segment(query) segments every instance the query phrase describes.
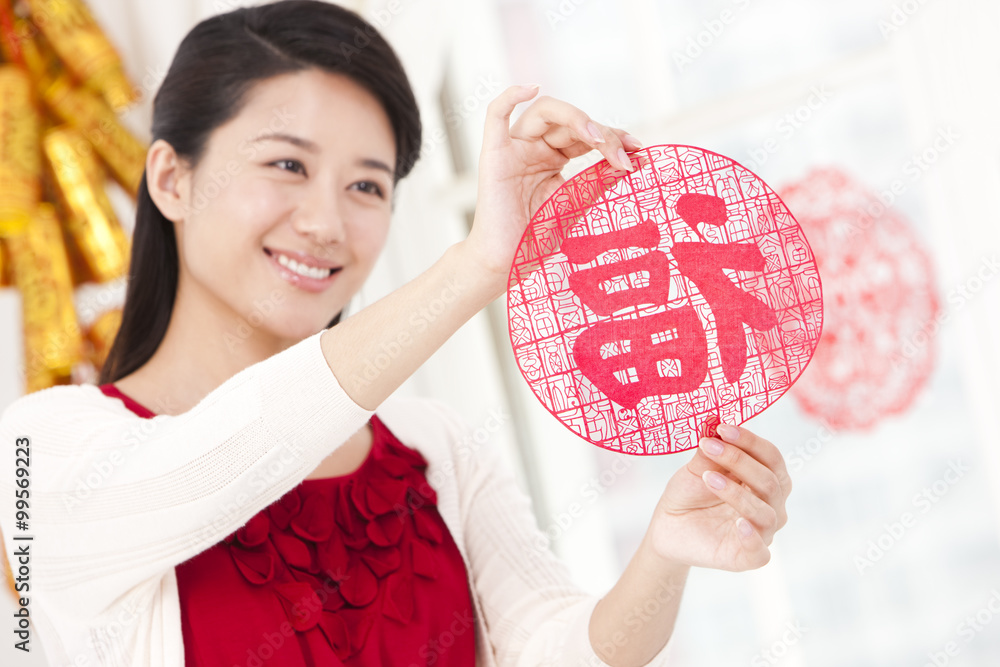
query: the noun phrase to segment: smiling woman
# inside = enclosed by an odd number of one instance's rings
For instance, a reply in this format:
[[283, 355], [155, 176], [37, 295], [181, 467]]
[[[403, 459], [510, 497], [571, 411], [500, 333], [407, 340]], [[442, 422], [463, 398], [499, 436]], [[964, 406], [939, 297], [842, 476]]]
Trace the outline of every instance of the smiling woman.
[[[257, 337], [282, 339], [286, 345], [318, 330], [340, 312], [366, 279], [385, 241], [389, 226], [396, 147], [392, 125], [378, 98], [347, 76], [310, 68], [278, 75], [256, 84], [246, 95], [240, 113], [214, 130], [196, 164], [191, 165], [165, 139], [156, 138], [147, 157], [146, 188], [157, 209], [174, 225], [181, 262], [174, 322], [190, 319], [186, 315], [208, 291], [231, 312], [214, 307], [213, 312], [225, 320], [243, 317], [252, 310], [254, 297], [279, 287], [286, 296], [271, 322], [257, 330]], [[259, 134], [278, 108], [289, 120], [282, 132]], [[172, 349], [171, 337], [185, 334], [178, 324], [166, 330], [164, 350]], [[247, 137], [252, 137], [253, 157], [246, 159], [239, 153]], [[231, 175], [225, 187], [213, 187], [215, 175], [224, 172]]]
[[[123, 321], [97, 386], [58, 386], [20, 398], [0, 415], [0, 443], [31, 439], [32, 527], [39, 548], [32, 558], [32, 617], [48, 658], [56, 664], [145, 665], [406, 665], [624, 665], [663, 664], [687, 573], [692, 564], [739, 571], [764, 564], [774, 532], [783, 525], [790, 483], [779, 450], [745, 430], [724, 426], [668, 483], [644, 540], [615, 586], [600, 600], [582, 591], [549, 549], [522, 491], [490, 446], [478, 447], [454, 412], [436, 401], [390, 399], [390, 395], [466, 321], [505, 291], [514, 252], [532, 214], [559, 188], [567, 161], [596, 149], [619, 170], [633, 170], [627, 152], [641, 148], [636, 139], [557, 99], [540, 97], [511, 125], [514, 107], [537, 96], [537, 86], [511, 86], [489, 104], [480, 159], [477, 208], [471, 231], [417, 278], [342, 322], [340, 313], [368, 276], [386, 241], [395, 187], [419, 155], [421, 126], [410, 83], [393, 51], [371, 26], [346, 9], [313, 0], [290, 0], [233, 11], [201, 22], [184, 39], [153, 103], [153, 138], [141, 183]], [[14, 457], [0, 457], [0, 496], [13, 496]], [[0, 503], [0, 529], [13, 535], [13, 503]]]
[[[227, 307], [226, 320], [252, 312], [254, 295], [270, 293], [260, 283], [280, 276], [290, 300], [256, 334], [272, 333], [288, 343], [339, 321], [341, 311], [366, 276], [387, 234], [393, 187], [412, 167], [420, 148], [421, 126], [414, 96], [397, 57], [379, 36], [357, 54], [338, 48], [368, 24], [348, 11], [307, 3], [294, 7], [239, 10], [203, 21], [183, 40], [154, 102], [153, 140], [139, 192], [132, 261], [122, 325], [102, 371], [101, 383], [122, 380], [154, 359], [156, 351], [172, 350], [172, 337], [184, 338], [182, 313], [207, 290]], [[331, 250], [329, 243], [347, 238], [346, 224], [352, 224], [351, 247]], [[322, 278], [316, 268], [346, 269]], [[138, 391], [139, 375], [123, 383]], [[314, 35], [296, 47], [289, 41]], [[275, 228], [291, 221], [291, 228]]]

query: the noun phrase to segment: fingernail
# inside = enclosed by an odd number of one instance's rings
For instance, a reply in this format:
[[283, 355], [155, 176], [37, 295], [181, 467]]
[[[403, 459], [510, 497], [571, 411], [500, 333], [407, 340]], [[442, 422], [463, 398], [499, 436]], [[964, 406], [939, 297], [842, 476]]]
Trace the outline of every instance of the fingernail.
[[704, 478], [709, 486], [718, 490], [725, 488], [726, 484], [726, 479], [719, 473], [712, 471], [706, 471], [704, 474]]
[[623, 138], [623, 141], [626, 141], [630, 143], [637, 149], [642, 148], [643, 145], [637, 138], [630, 134], [626, 134]]
[[708, 438], [701, 439], [700, 445], [708, 454], [716, 456], [721, 455], [724, 450], [724, 445], [717, 440]]
[[740, 535], [744, 538], [749, 538], [753, 533], [753, 528], [748, 521], [741, 517], [737, 519], [737, 528]]
[[716, 428], [717, 433], [725, 440], [732, 442], [738, 439], [740, 432], [737, 427], [727, 424], [719, 424]]
[[629, 158], [624, 149], [619, 149], [618, 154], [618, 158], [620, 162], [627, 171], [633, 171], [633, 166]]
[[540, 84], [525, 84], [520, 87], [527, 92], [531, 92], [535, 91], [540, 88]]
[[597, 127], [593, 122], [588, 122], [587, 127], [588, 131], [596, 143], [604, 143], [605, 141], [604, 137], [600, 131]]

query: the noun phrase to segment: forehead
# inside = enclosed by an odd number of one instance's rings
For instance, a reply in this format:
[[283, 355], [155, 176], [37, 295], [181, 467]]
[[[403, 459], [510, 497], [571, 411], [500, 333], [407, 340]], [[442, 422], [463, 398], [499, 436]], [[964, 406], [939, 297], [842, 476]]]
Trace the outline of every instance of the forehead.
[[363, 145], [366, 151], [391, 161], [395, 153], [394, 134], [388, 116], [378, 99], [366, 89], [345, 75], [329, 73], [315, 69], [308, 69], [269, 78], [259, 82], [249, 91], [240, 112], [220, 129], [230, 135], [230, 141], [252, 141], [261, 135], [277, 132], [298, 135], [323, 147], [346, 147]]

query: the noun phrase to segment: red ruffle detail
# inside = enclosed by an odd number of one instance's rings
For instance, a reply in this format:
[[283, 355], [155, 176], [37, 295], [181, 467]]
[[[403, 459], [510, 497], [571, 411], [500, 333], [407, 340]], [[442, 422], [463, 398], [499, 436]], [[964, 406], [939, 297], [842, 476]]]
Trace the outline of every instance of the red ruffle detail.
[[307, 582], [292, 582], [275, 584], [274, 590], [282, 605], [293, 628], [298, 631], [305, 631], [314, 627], [319, 621], [322, 614], [322, 604], [315, 590]]
[[275, 561], [273, 554], [265, 550], [250, 550], [237, 548], [232, 544], [230, 552], [238, 569], [250, 583], [258, 585], [270, 582], [274, 575]]
[[273, 523], [282, 530], [288, 529], [291, 518], [297, 514], [301, 508], [301, 500], [297, 488], [293, 488], [268, 508], [268, 512]]
[[444, 535], [429, 509], [437, 504], [437, 495], [424, 476], [427, 462], [419, 452], [392, 442], [376, 440], [370, 459], [353, 474], [324, 483], [297, 486], [225, 539], [238, 569], [249, 582], [259, 585], [270, 581], [292, 627], [301, 632], [319, 629], [341, 661], [361, 650], [373, 624], [373, 610], [402, 624], [412, 622], [415, 608], [414, 575], [434, 580], [439, 572], [435, 546], [442, 544]]

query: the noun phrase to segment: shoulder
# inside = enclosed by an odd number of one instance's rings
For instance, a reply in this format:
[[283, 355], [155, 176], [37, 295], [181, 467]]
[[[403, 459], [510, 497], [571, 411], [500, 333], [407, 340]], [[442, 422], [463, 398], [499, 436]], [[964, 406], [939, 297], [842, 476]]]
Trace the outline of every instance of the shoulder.
[[400, 441], [439, 461], [449, 460], [451, 464], [469, 472], [474, 468], [485, 468], [493, 469], [506, 463], [489, 436], [494, 427], [489, 421], [496, 418], [498, 426], [503, 417], [489, 416], [486, 425], [474, 430], [455, 408], [440, 400], [427, 398], [391, 397], [375, 410], [375, 414]]
[[27, 437], [43, 449], [59, 450], [66, 446], [81, 442], [96, 431], [105, 430], [116, 424], [123, 425], [132, 422], [132, 417], [138, 418], [119, 400], [105, 395], [97, 386], [86, 384], [82, 385], [59, 385], [41, 390], [19, 397], [0, 411], [0, 435], [3, 439]]
[[40, 390], [17, 398], [0, 411], [0, 422], [43, 416], [51, 418], [64, 414], [73, 414], [78, 412], [91, 410], [120, 412], [115, 405], [125, 407], [121, 402], [106, 395], [95, 385], [81, 384], [79, 385], [59, 385]]
[[467, 425], [455, 409], [438, 399], [407, 397], [390, 397], [376, 409], [375, 414], [392, 433], [403, 442], [420, 450], [437, 449], [450, 445], [453, 450], [455, 444], [461, 441], [468, 429]]

